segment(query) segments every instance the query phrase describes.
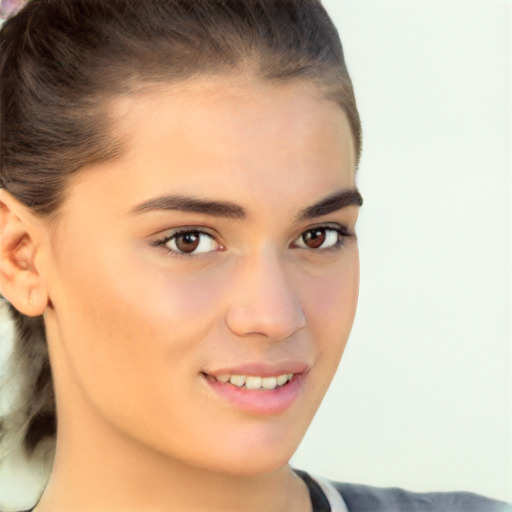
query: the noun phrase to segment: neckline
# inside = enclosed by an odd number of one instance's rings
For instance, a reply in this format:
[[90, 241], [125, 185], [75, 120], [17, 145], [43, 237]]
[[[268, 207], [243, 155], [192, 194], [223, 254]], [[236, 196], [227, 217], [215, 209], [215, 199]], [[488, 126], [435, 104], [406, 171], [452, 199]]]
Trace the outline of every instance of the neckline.
[[332, 512], [331, 506], [329, 501], [327, 497], [320, 486], [307, 472], [300, 470], [294, 469], [294, 472], [303, 480], [307, 487], [309, 492], [312, 508], [312, 512]]

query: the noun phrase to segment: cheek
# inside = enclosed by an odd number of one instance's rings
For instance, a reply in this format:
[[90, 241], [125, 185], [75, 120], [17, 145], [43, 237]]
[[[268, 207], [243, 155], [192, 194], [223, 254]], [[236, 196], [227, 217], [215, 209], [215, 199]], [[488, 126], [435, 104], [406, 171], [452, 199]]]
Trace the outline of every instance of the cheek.
[[[66, 390], [70, 382], [75, 389], [80, 389], [100, 415], [113, 421], [119, 428], [128, 429], [137, 437], [142, 436], [149, 441], [152, 436], [163, 438], [162, 429], [168, 432], [190, 428], [189, 422], [204, 423], [204, 418], [197, 417], [200, 407], [190, 408], [190, 401], [199, 400], [197, 383], [215, 324], [222, 315], [218, 298], [226, 284], [216, 273], [193, 276], [175, 272], [156, 270], [153, 266], [124, 261], [118, 258], [105, 258], [104, 262], [97, 262], [92, 275], [86, 272], [87, 262], [75, 259], [74, 265], [62, 270], [62, 282], [67, 284], [59, 293], [56, 309], [59, 318], [58, 367], [65, 370], [59, 372], [61, 396], [72, 400], [71, 391]], [[146, 418], [142, 426], [139, 418]]]
[[193, 350], [204, 338], [218, 314], [215, 297], [222, 282], [214, 275], [203, 274], [192, 277], [176, 271], [165, 270], [135, 257], [109, 253], [107, 246], [103, 246], [101, 261], [94, 261], [82, 251], [77, 250], [65, 260], [74, 263], [59, 265], [60, 288], [55, 292], [55, 309], [57, 318], [59, 343], [70, 367], [80, 383], [93, 392], [101, 383], [105, 390], [111, 389], [117, 400], [125, 389], [128, 396], [133, 385], [150, 388], [154, 374], [162, 374], [167, 380], [170, 374], [199, 367], [201, 354]]
[[320, 318], [329, 325], [342, 325], [349, 323], [350, 328], [356, 310], [359, 286], [359, 260], [357, 250], [353, 250], [341, 262], [320, 278], [312, 278], [307, 284], [309, 293], [304, 300], [315, 319]]
[[[208, 317], [208, 313], [213, 310], [214, 298], [219, 285], [219, 280], [207, 274], [183, 272], [175, 265], [166, 267], [130, 253], [128, 248], [124, 257], [103, 247], [98, 249], [103, 258], [98, 261], [77, 250], [70, 259], [73, 265], [62, 265], [59, 271], [62, 286], [57, 301], [60, 308], [67, 311], [65, 315], [61, 315], [63, 319], [72, 318], [72, 324], [80, 324], [88, 330], [104, 330], [114, 340], [119, 337], [115, 333], [158, 331], [167, 337], [175, 333], [189, 330]], [[136, 324], [137, 330], [132, 330]]]
[[304, 306], [308, 321], [318, 352], [319, 358], [327, 358], [326, 364], [331, 364], [335, 371], [346, 344], [354, 321], [357, 305], [359, 286], [359, 260], [357, 246], [353, 245], [341, 261], [320, 277], [312, 277], [305, 283], [302, 302]]

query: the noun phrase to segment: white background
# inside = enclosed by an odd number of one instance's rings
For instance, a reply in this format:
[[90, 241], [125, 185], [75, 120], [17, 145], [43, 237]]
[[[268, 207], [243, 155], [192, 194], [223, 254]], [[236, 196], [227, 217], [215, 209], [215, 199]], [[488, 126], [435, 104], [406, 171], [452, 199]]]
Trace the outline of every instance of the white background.
[[[340, 31], [355, 89], [364, 129], [364, 150], [357, 183], [365, 199], [359, 226], [362, 271], [359, 312], [338, 375], [293, 463], [297, 466], [337, 480], [385, 486], [399, 486], [414, 490], [468, 490], [511, 501], [512, 493], [511, 202], [511, 71], [512, 3], [505, 0], [460, 1], [454, 0], [323, 0]], [[0, 486], [0, 495], [12, 488], [4, 469]], [[25, 496], [31, 483], [21, 484]]]
[[337, 377], [294, 461], [295, 465], [338, 480], [421, 490], [468, 490], [512, 501], [511, 196], [511, 90], [512, 3], [508, 1], [362, 0], [323, 0], [339, 29], [363, 122], [364, 150], [357, 183], [365, 200], [360, 219], [361, 283], [358, 316]]

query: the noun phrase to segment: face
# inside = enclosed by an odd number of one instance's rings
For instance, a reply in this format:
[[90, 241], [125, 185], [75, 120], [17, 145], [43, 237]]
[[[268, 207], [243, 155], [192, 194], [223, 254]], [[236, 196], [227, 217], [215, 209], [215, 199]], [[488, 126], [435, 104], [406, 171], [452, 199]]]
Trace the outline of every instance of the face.
[[234, 84], [206, 79], [182, 88], [171, 87], [114, 103], [117, 130], [129, 141], [123, 157], [82, 171], [70, 182], [59, 220], [51, 229], [42, 259], [51, 305], [45, 313], [61, 423], [79, 416], [92, 432], [103, 425], [139, 445], [194, 466], [235, 474], [255, 474], [276, 469], [288, 461], [303, 436], [332, 379], [345, 346], [356, 310], [359, 269], [355, 227], [358, 211], [354, 177], [354, 149], [348, 121], [340, 109], [307, 84]]

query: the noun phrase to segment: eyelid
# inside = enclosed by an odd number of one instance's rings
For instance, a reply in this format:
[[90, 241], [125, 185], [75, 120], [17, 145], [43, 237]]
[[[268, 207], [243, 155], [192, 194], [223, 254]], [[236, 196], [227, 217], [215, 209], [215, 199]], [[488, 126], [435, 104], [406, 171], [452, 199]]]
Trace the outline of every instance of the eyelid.
[[345, 224], [335, 223], [321, 223], [314, 225], [310, 226], [305, 229], [293, 240], [292, 245], [296, 243], [299, 240], [307, 233], [314, 230], [319, 230], [334, 231], [342, 238], [334, 246], [326, 248], [319, 248], [315, 249], [304, 246], [296, 246], [297, 248], [306, 250], [317, 251], [315, 252], [334, 250], [344, 245], [347, 238], [356, 238], [356, 233]]
[[355, 231], [348, 226], [348, 224], [337, 222], [318, 222], [318, 223], [307, 226], [301, 230], [298, 236], [300, 236], [305, 233], [312, 230], [317, 229], [331, 229], [337, 231], [345, 236], [355, 236]]
[[219, 235], [217, 231], [213, 228], [203, 224], [184, 224], [164, 229], [160, 229], [155, 233], [150, 236], [163, 238], [165, 236], [171, 237], [177, 233], [184, 232], [202, 232], [214, 237], [218, 237]]
[[[225, 248], [219, 239], [219, 235], [213, 230], [204, 226], [192, 226], [182, 226], [166, 230], [162, 232], [163, 234], [158, 238], [151, 241], [149, 245], [163, 250], [167, 253], [179, 258], [188, 258], [199, 257]], [[166, 245], [175, 237], [182, 234], [186, 234], [188, 233], [197, 233], [206, 235], [210, 237], [218, 244], [218, 248], [214, 251], [210, 251], [202, 253], [193, 253], [195, 252], [188, 253], [175, 251]]]

